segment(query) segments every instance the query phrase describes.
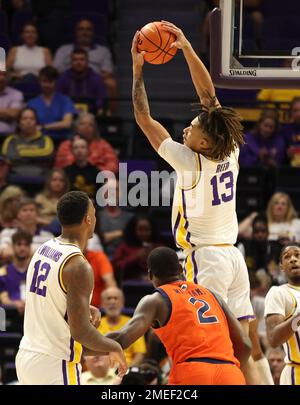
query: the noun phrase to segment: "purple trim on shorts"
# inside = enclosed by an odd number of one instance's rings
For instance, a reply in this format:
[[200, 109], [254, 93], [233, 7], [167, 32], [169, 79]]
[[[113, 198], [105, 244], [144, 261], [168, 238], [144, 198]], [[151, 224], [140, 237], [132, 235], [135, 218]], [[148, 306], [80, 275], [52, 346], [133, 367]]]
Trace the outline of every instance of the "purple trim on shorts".
[[66, 362], [65, 360], [62, 360], [62, 367], [63, 377], [64, 385], [68, 385], [67, 375]]
[[76, 363], [76, 367], [77, 381], [78, 385], [81, 385], [80, 379], [80, 375], [79, 370], [78, 363]]
[[193, 251], [191, 257], [194, 268], [194, 283], [197, 284], [198, 284], [197, 277], [198, 273], [198, 269], [197, 264], [195, 258], [195, 251]]
[[296, 385], [295, 382], [295, 367], [290, 367], [292, 368], [291, 373], [291, 377], [292, 385]]
[[70, 360], [68, 361], [73, 362], [74, 360], [74, 340], [71, 336], [70, 341]]
[[256, 319], [256, 316], [254, 315], [248, 315], [240, 317], [237, 318], [239, 321], [247, 319]]

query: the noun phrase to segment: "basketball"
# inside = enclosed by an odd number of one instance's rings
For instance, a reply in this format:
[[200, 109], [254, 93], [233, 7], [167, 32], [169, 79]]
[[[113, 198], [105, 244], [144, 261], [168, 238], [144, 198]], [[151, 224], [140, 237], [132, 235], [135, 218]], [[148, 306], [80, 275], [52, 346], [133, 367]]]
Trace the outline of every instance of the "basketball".
[[162, 64], [166, 63], [172, 59], [175, 55], [177, 51], [177, 47], [170, 48], [170, 46], [176, 39], [175, 35], [162, 29], [160, 22], [151, 22], [141, 28], [138, 38], [138, 43], [137, 48], [138, 52], [145, 51], [144, 58], [148, 63], [155, 64]]

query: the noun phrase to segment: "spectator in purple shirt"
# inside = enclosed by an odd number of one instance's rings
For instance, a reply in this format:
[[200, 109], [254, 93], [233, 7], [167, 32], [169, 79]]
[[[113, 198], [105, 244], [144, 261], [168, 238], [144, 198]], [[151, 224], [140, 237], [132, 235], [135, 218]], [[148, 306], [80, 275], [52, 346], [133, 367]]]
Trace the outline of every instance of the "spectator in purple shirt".
[[291, 123], [284, 126], [281, 132], [281, 135], [284, 139], [286, 143], [288, 156], [289, 157], [291, 166], [300, 167], [300, 98], [298, 97], [291, 102], [290, 111]]
[[240, 152], [240, 162], [241, 166], [248, 167], [254, 166], [275, 167], [279, 166], [285, 161], [285, 143], [281, 136], [278, 135], [278, 125], [279, 127], [278, 117], [271, 111], [263, 111], [259, 120], [255, 128], [251, 131], [245, 134], [245, 145], [242, 146]]
[[25, 285], [27, 268], [31, 257], [31, 248], [32, 236], [25, 231], [19, 230], [12, 236], [13, 258], [9, 264], [0, 268], [0, 301], [2, 305], [13, 306], [17, 309], [20, 314], [23, 314], [25, 305], [25, 299], [24, 292], [22, 287]]
[[15, 131], [15, 126], [16, 120], [23, 105], [23, 94], [19, 91], [11, 87], [7, 86], [7, 73], [1, 70], [0, 75], [0, 134], [10, 134]]
[[86, 51], [81, 49], [76, 49], [72, 52], [71, 59], [71, 68], [64, 72], [59, 78], [57, 86], [59, 91], [67, 95], [80, 101], [80, 99], [93, 99], [99, 114], [102, 114], [104, 99], [106, 96], [106, 90], [104, 82], [101, 76], [93, 71], [89, 66], [88, 55]]

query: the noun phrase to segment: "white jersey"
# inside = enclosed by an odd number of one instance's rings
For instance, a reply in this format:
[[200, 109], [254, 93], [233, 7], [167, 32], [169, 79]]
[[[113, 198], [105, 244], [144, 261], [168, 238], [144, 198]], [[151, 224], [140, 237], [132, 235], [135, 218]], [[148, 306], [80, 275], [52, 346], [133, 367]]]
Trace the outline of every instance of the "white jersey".
[[178, 247], [188, 252], [197, 246], [208, 245], [235, 244], [238, 233], [238, 225], [236, 211], [236, 185], [239, 168], [238, 163], [238, 149], [227, 158], [222, 161], [216, 161], [210, 160], [200, 154], [194, 152], [189, 148], [168, 138], [160, 145], [158, 152], [177, 172], [177, 181], [173, 200], [172, 219], [173, 234]]
[[67, 313], [66, 290], [63, 284], [62, 277], [62, 270], [66, 262], [72, 257], [78, 255], [82, 255], [80, 248], [74, 244], [61, 242], [57, 239], [51, 239], [40, 247], [33, 256], [29, 265], [26, 282], [26, 299], [24, 325], [24, 335], [20, 344], [20, 348], [31, 351], [41, 353], [63, 360], [76, 363], [80, 362], [82, 351], [82, 346], [71, 337], [70, 330], [67, 320]]
[[[265, 317], [272, 314], [279, 314], [283, 316], [287, 319], [296, 314], [300, 312], [300, 287], [292, 286], [289, 284], [284, 284], [284, 285], [273, 287], [270, 289], [266, 296], [265, 303], [265, 311], [264, 313]], [[300, 365], [300, 335], [299, 330], [292, 335], [288, 341], [283, 344], [286, 355], [285, 361], [289, 364], [293, 363]]]

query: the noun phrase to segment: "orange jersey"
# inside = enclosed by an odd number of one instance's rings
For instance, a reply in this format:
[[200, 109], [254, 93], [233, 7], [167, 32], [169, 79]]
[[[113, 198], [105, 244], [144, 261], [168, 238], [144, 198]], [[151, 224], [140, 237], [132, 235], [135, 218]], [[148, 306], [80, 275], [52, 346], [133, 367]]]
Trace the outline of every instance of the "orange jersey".
[[174, 365], [185, 361], [192, 358], [206, 358], [223, 360], [231, 362], [239, 366], [239, 361], [235, 358], [226, 317], [220, 305], [212, 293], [205, 288], [190, 282], [182, 281], [171, 283], [160, 286], [157, 290], [166, 300], [170, 308], [170, 317], [166, 324], [162, 327], [153, 329], [156, 334], [164, 345]]

